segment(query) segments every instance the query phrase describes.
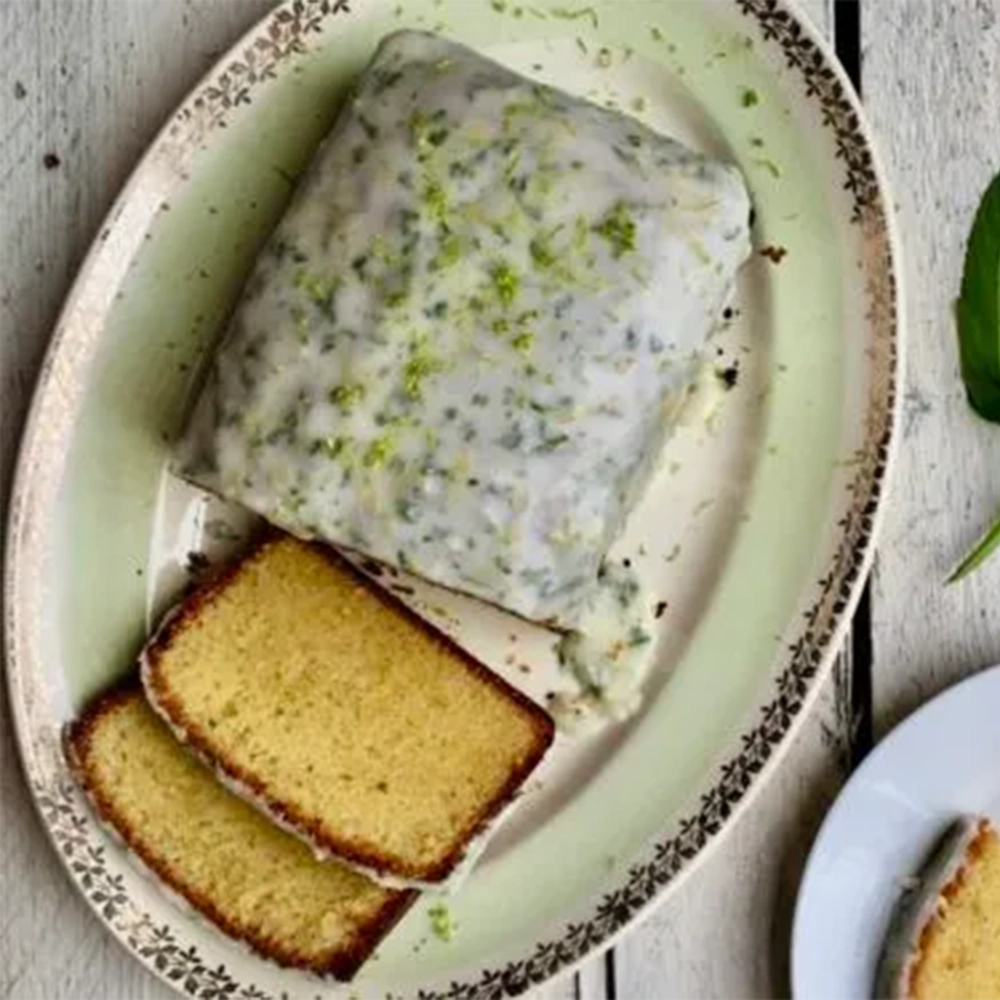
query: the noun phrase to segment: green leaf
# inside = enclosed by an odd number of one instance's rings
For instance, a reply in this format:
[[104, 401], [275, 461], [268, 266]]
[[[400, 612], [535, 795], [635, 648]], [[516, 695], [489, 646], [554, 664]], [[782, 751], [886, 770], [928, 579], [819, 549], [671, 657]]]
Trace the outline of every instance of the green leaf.
[[[976, 413], [988, 421], [1000, 423], [1000, 173], [984, 192], [975, 218], [966, 250], [960, 296], [955, 306], [962, 375], [970, 405]], [[948, 583], [956, 582], [975, 570], [1000, 546], [1000, 516], [948, 578]]]
[[965, 557], [948, 578], [947, 583], [950, 584], [958, 581], [972, 572], [987, 560], [987, 559], [1000, 544], [1000, 518], [999, 516], [988, 530]]
[[986, 190], [977, 212], [967, 246], [960, 296], [956, 308], [962, 375], [972, 408], [985, 419], [1000, 424], [1000, 174]]

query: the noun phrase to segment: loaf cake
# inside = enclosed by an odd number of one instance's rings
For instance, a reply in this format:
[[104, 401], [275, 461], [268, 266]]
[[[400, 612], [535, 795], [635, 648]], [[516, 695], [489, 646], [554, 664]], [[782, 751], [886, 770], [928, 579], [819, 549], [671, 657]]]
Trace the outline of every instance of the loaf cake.
[[276, 821], [306, 840], [317, 853], [343, 859], [388, 884], [433, 885], [447, 881], [466, 854], [470, 843], [512, 798], [545, 753], [553, 737], [553, 723], [545, 712], [362, 577], [331, 551], [283, 536], [271, 538], [214, 584], [194, 594], [164, 626], [144, 653], [142, 674], [148, 698], [175, 731], [235, 789]]
[[222, 931], [278, 963], [348, 980], [413, 901], [415, 894], [382, 888], [342, 864], [318, 862], [303, 843], [278, 828], [216, 781], [212, 774], [182, 748], [147, 704], [137, 682], [100, 698], [66, 731], [65, 746], [71, 767], [99, 814], [149, 870]]
[[1000, 1000], [1000, 840], [993, 825], [985, 818], [968, 815], [955, 822], [943, 836], [924, 868], [902, 895], [895, 910], [878, 971], [875, 994], [879, 1000]]
[[254, 269], [194, 410], [176, 461], [180, 473], [299, 536], [344, 546], [538, 622], [575, 628], [594, 590], [601, 562], [650, 478], [749, 248], [750, 201], [739, 169], [696, 153], [627, 116], [522, 77], [464, 46], [427, 33], [403, 30], [383, 40]]

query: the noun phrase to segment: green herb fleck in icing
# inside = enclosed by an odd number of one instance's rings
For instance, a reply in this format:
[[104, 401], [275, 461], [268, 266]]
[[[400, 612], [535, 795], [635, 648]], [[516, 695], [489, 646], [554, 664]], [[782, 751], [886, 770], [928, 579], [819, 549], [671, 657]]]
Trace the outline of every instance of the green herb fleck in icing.
[[613, 257], [618, 260], [626, 253], [636, 251], [636, 226], [627, 206], [619, 200], [599, 224], [594, 227], [594, 231], [609, 243]]
[[533, 347], [535, 339], [534, 334], [526, 331], [517, 335], [512, 341], [512, 345], [514, 349], [522, 353], [527, 353]]
[[336, 459], [344, 456], [346, 452], [348, 443], [344, 437], [338, 436], [336, 437], [330, 437], [315, 440], [310, 449], [310, 454], [319, 455], [332, 459]]
[[501, 304], [506, 307], [510, 306], [517, 297], [520, 287], [520, 278], [507, 261], [501, 261], [494, 266], [492, 273], [492, 283]]
[[439, 221], [444, 221], [448, 211], [448, 201], [444, 190], [438, 182], [432, 180], [427, 183], [423, 192], [423, 201], [429, 216]]
[[759, 95], [753, 88], [744, 88], [741, 97], [741, 105], [745, 108], [750, 108], [759, 104]]
[[343, 383], [330, 390], [329, 397], [330, 402], [337, 406], [347, 414], [365, 397], [365, 387], [358, 383]]
[[307, 343], [310, 327], [308, 317], [305, 310], [297, 306], [293, 306], [290, 312], [298, 336], [301, 343]]
[[384, 434], [371, 441], [363, 456], [363, 465], [367, 468], [377, 468], [383, 466], [395, 454], [395, 444], [390, 434]]
[[421, 399], [423, 394], [423, 383], [426, 378], [443, 370], [444, 366], [440, 359], [435, 356], [427, 346], [425, 338], [418, 338], [410, 347], [410, 356], [403, 369], [403, 386], [405, 395], [410, 399], [415, 400]]
[[300, 290], [319, 308], [328, 314], [332, 313], [333, 300], [340, 283], [339, 279], [335, 277], [324, 277], [301, 270], [296, 273], [294, 280], [295, 287]]
[[557, 257], [550, 244], [545, 236], [537, 236], [531, 240], [529, 247], [530, 254], [533, 261], [538, 267], [544, 269], [552, 267], [557, 262]]

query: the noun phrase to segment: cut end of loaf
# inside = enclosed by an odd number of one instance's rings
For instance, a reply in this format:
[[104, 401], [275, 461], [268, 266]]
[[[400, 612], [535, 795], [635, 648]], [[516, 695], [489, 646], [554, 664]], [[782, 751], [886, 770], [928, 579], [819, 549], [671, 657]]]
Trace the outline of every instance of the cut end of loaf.
[[313, 848], [386, 878], [422, 884], [444, 882], [460, 863], [472, 838], [508, 803], [551, 745], [555, 726], [544, 711], [328, 551], [286, 536], [272, 537], [215, 583], [191, 596], [146, 651], [143, 678], [151, 703], [182, 739], [258, 808], [302, 838]]

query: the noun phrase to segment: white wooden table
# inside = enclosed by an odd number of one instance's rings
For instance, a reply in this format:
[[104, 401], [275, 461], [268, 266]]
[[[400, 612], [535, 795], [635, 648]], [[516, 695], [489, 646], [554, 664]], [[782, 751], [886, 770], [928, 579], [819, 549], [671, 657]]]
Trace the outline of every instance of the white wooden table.
[[[859, 50], [862, 91], [895, 190], [906, 254], [909, 370], [904, 387], [905, 413], [897, 470], [871, 591], [846, 651], [783, 767], [716, 851], [645, 926], [631, 933], [610, 955], [590, 962], [578, 975], [540, 992], [534, 1000], [665, 1000], [669, 997], [765, 997], [787, 995], [789, 935], [794, 898], [806, 853], [826, 807], [869, 741], [873, 722], [876, 736], [941, 687], [1000, 658], [1000, 621], [993, 598], [1000, 586], [1000, 559], [963, 585], [945, 589], [941, 579], [1000, 503], [1000, 429], [974, 420], [962, 397], [951, 311], [959, 280], [964, 242], [979, 195], [1000, 164], [1000, 0], [861, 0], [861, 12], [844, 0], [800, 0], [823, 31], [836, 36], [848, 60]], [[152, 135], [200, 74], [272, 4], [269, 0], [0, 0], [0, 516], [5, 512], [18, 436], [39, 362], [63, 296], [108, 206]], [[115, 945], [71, 888], [44, 839], [22, 784], [5, 711], [0, 705], [0, 1000], [125, 1000], [174, 996]]]

